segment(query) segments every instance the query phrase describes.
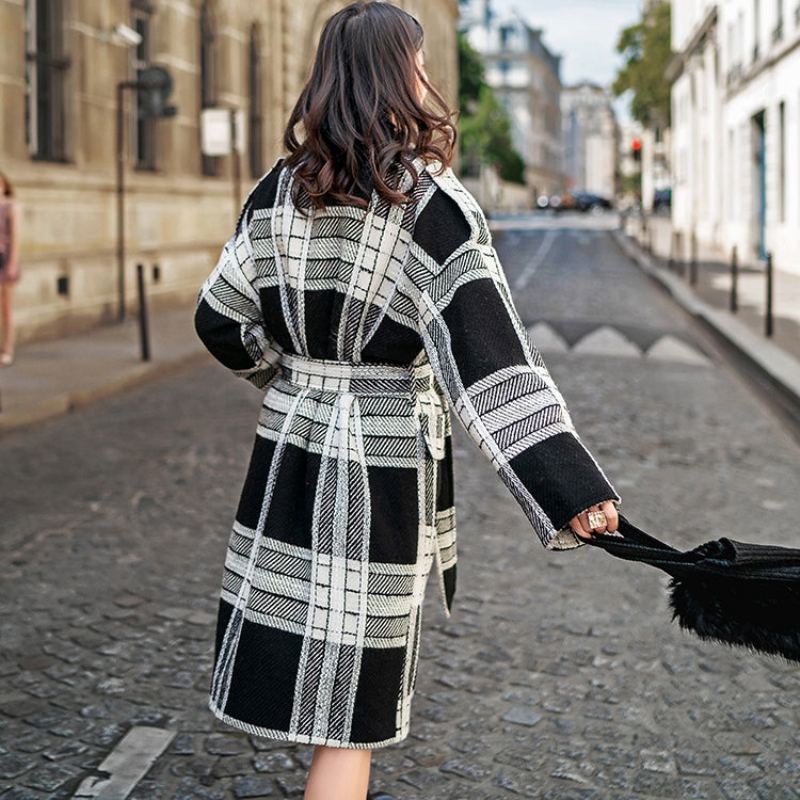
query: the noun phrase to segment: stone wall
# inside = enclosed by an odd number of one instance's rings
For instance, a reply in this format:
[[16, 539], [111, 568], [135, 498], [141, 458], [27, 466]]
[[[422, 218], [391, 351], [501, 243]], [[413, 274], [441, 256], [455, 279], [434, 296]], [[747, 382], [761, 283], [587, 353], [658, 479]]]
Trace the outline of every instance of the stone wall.
[[[174, 78], [172, 101], [178, 108], [176, 117], [155, 121], [155, 170], [135, 168], [135, 126], [129, 117], [126, 206], [127, 248], [125, 293], [129, 310], [134, 307], [135, 264], [145, 263], [154, 306], [190, 302], [230, 233], [240, 201], [257, 177], [244, 154], [240, 195], [235, 197], [231, 157], [219, 157], [216, 177], [202, 174], [200, 148], [200, 0], [103, 1], [64, 0], [63, 50], [69, 64], [65, 69], [65, 161], [39, 160], [30, 151], [26, 133], [26, 3], [21, 0], [0, 0], [0, 167], [13, 181], [21, 207], [21, 280], [14, 292], [18, 341], [62, 335], [116, 317], [119, 299], [116, 257], [116, 84], [133, 76], [135, 49], [111, 34], [120, 22], [135, 28], [135, 8], [150, 10], [150, 62], [168, 67]], [[214, 33], [218, 104], [249, 109], [248, 64], [252, 27], [256, 25], [261, 57], [260, 94], [263, 116], [261, 164], [267, 170], [283, 151], [281, 143], [284, 124], [304, 82], [324, 20], [347, 2], [272, 0], [227, 0], [207, 5]], [[396, 3], [418, 17], [426, 30], [427, 71], [452, 105], [457, 98], [456, 0], [406, 0]]]

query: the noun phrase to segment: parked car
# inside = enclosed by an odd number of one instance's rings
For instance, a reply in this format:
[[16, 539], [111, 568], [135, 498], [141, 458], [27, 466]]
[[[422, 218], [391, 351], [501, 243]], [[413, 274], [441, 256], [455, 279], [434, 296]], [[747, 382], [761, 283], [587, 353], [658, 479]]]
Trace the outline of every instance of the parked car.
[[575, 201], [575, 208], [584, 213], [597, 210], [607, 210], [613, 207], [612, 201], [607, 198], [592, 192], [580, 191], [576, 191], [572, 193]]

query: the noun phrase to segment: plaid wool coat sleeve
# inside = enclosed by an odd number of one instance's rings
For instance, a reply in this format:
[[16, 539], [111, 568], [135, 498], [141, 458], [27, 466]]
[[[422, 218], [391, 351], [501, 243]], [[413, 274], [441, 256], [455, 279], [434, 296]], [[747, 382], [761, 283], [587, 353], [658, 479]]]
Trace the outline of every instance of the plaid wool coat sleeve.
[[263, 392], [279, 374], [280, 347], [274, 342], [265, 328], [263, 314], [258, 293], [253, 284], [254, 272], [254, 260], [247, 229], [247, 201], [242, 211], [234, 233], [224, 246], [215, 267], [204, 282], [197, 296], [194, 318], [195, 330], [210, 353], [224, 366]]
[[485, 216], [474, 197], [455, 178], [441, 182], [460, 209], [457, 225], [469, 224], [470, 236], [451, 253], [428, 267], [432, 274], [426, 287], [418, 294], [419, 330], [431, 365], [450, 407], [481, 451], [489, 458], [500, 477], [523, 510], [546, 549], [572, 549], [586, 543], [572, 531], [568, 521], [592, 505], [609, 499], [621, 503], [621, 497], [577, 432], [564, 399], [518, 315], [500, 259], [494, 247]]

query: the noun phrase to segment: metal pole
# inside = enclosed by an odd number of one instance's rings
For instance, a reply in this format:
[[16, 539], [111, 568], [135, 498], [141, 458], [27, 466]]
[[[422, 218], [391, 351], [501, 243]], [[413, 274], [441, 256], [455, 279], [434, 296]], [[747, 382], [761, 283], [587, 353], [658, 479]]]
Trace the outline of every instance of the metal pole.
[[229, 112], [230, 116], [230, 127], [233, 183], [234, 215], [234, 224], [238, 219], [241, 208], [241, 155], [238, 149], [236, 136], [237, 132], [236, 127], [236, 109], [231, 108]]
[[138, 300], [139, 323], [142, 361], [150, 361], [150, 349], [149, 332], [145, 286], [144, 267], [142, 263], [137, 263], [137, 278]]
[[667, 262], [667, 267], [671, 272], [674, 268], [675, 258], [675, 233], [673, 230], [670, 235], [670, 241], [669, 254]]
[[691, 237], [691, 244], [690, 277], [690, 285], [696, 285], [697, 281], [698, 263], [697, 265], [698, 250], [696, 233], [693, 230]]
[[767, 337], [771, 337], [773, 333], [773, 257], [771, 252], [768, 252], [766, 263], [766, 303], [765, 326], [765, 333]]
[[730, 309], [732, 313], [736, 313], [738, 310], [738, 250], [735, 245], [732, 250], [731, 261], [731, 280], [730, 303]]
[[124, 96], [125, 82], [117, 84], [116, 134], [117, 164], [117, 249], [118, 295], [118, 318], [120, 322], [125, 321], [125, 219], [124, 196]]

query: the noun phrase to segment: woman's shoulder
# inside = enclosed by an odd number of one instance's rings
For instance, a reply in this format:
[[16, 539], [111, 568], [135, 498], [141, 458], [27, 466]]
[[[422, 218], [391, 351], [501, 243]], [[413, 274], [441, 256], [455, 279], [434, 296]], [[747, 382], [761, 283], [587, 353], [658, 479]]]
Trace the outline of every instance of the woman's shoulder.
[[430, 191], [425, 193], [424, 206], [420, 209], [416, 223], [414, 237], [415, 241], [437, 261], [441, 263], [467, 242], [477, 245], [491, 245], [491, 235], [485, 215], [475, 196], [455, 173], [450, 165], [444, 166], [438, 160], [427, 164], [424, 171], [430, 182]]
[[254, 209], [273, 207], [276, 198], [278, 182], [286, 157], [284, 156], [278, 156], [275, 160], [270, 168], [261, 177], [252, 188], [248, 197], [248, 204]]

